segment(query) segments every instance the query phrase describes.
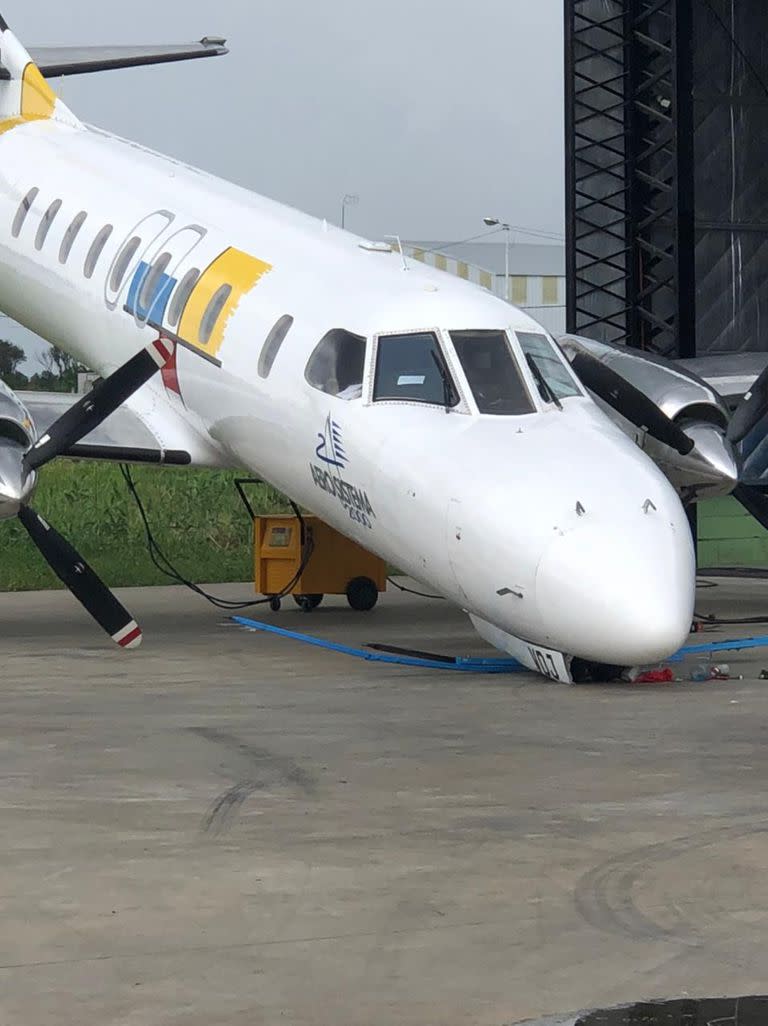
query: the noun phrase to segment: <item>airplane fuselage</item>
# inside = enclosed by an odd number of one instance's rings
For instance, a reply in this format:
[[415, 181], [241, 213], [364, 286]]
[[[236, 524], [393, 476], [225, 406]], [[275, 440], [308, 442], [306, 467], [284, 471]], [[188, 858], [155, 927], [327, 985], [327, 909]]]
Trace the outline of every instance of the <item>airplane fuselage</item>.
[[[467, 610], [486, 637], [541, 669], [536, 646], [606, 663], [627, 665], [664, 658], [683, 641], [692, 615], [694, 567], [690, 530], [678, 497], [664, 475], [602, 412], [576, 381], [557, 407], [522, 354], [520, 337], [546, 334], [529, 316], [478, 288], [379, 246], [108, 134], [47, 120], [20, 125], [0, 135], [0, 309], [104, 375], [112, 371], [160, 332], [178, 340], [176, 367], [143, 389], [156, 404], [168, 404], [207, 449], [211, 465], [244, 467], [266, 480], [349, 536]], [[517, 359], [529, 411], [505, 415], [482, 412], [451, 333], [506, 333]], [[379, 338], [429, 335], [436, 339], [457, 394], [426, 403], [380, 392]], [[331, 374], [321, 388], [312, 361], [320, 342], [335, 331], [363, 340], [362, 380], [347, 388]], [[190, 285], [185, 303], [173, 302]], [[268, 367], [265, 342], [274, 350]], [[402, 373], [398, 385], [416, 378]]]

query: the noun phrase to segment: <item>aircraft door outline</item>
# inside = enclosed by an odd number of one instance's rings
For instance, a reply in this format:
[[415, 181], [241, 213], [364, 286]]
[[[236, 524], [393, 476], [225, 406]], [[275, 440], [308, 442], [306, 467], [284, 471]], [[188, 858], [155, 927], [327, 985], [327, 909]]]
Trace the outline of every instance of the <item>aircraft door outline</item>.
[[[126, 302], [126, 309], [133, 316], [138, 327], [143, 328], [147, 323], [161, 331], [171, 299], [182, 278], [182, 268], [186, 274], [188, 259], [208, 234], [208, 229], [196, 224], [183, 226], [166, 238], [156, 237], [152, 254], [146, 253], [135, 269]], [[160, 256], [168, 253], [171, 259], [154, 284], [152, 294], [142, 307], [143, 292], [146, 280]]]
[[[176, 215], [166, 210], [158, 210], [142, 218], [125, 236], [106, 274], [104, 289], [105, 303], [110, 310], [115, 310], [118, 306], [121, 295], [133, 280], [138, 266], [153, 245], [172, 224]], [[112, 287], [112, 279], [134, 238], [138, 238], [140, 243], [132, 254], [117, 283], [116, 287]], [[144, 233], [148, 230], [150, 234], [147, 242], [144, 244]]]

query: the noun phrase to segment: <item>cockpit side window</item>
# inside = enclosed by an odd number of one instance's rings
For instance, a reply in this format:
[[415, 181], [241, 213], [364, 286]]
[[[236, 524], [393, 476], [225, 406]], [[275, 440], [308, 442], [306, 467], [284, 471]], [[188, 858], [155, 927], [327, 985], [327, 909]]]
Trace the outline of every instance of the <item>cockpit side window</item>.
[[535, 409], [513, 354], [506, 332], [499, 330], [477, 330], [473, 331], [451, 331], [451, 338], [474, 397], [480, 413], [494, 415], [519, 415], [533, 413]]
[[343, 329], [333, 329], [324, 336], [313, 352], [306, 367], [305, 378], [312, 387], [341, 399], [350, 400], [361, 398], [365, 359], [366, 339]]
[[[565, 358], [547, 336], [541, 333], [518, 332], [516, 334], [524, 355], [534, 371], [534, 378], [542, 377], [551, 392], [558, 399], [584, 395], [576, 381]], [[543, 401], [551, 402], [551, 395], [546, 394], [548, 389], [538, 385]]]
[[459, 395], [446, 364], [438, 339], [432, 331], [411, 334], [380, 336], [378, 342], [373, 397], [374, 401], [404, 400], [455, 408], [459, 402]]

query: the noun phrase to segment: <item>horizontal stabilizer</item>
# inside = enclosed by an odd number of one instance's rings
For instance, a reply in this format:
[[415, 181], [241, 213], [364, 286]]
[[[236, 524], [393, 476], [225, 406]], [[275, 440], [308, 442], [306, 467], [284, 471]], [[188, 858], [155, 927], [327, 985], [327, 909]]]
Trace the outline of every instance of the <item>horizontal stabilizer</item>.
[[[117, 69], [151, 65], [219, 56], [227, 54], [226, 40], [216, 37], [206, 37], [200, 42], [174, 45], [140, 46], [101, 46], [29, 47], [29, 54], [45, 78], [84, 74]], [[8, 79], [11, 74], [4, 68], [0, 67], [0, 79]]]

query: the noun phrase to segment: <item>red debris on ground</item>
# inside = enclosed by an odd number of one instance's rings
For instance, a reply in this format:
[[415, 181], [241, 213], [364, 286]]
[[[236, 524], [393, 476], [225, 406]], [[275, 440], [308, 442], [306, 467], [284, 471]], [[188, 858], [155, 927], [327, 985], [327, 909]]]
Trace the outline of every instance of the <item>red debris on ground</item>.
[[664, 668], [655, 669], [642, 672], [631, 681], [632, 684], [650, 684], [673, 683], [676, 679], [674, 673], [669, 667]]

